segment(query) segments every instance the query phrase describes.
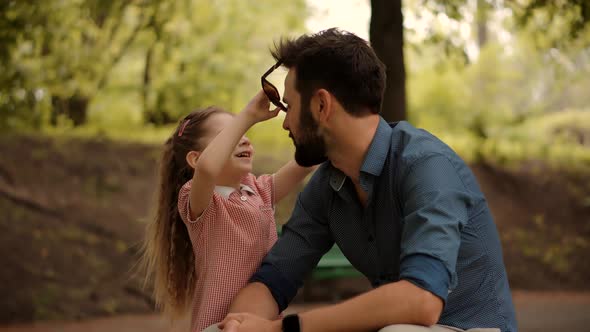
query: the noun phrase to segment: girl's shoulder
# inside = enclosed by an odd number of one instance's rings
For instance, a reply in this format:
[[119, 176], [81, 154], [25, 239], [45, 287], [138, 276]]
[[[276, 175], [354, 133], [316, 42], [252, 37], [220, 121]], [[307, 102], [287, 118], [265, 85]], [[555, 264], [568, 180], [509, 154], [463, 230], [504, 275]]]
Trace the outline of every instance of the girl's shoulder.
[[249, 173], [241, 179], [241, 183], [248, 186], [253, 188], [255, 187], [259, 190], [266, 190], [272, 188], [273, 184], [273, 174], [264, 174], [257, 176], [251, 173]]
[[270, 204], [273, 200], [274, 192], [274, 178], [273, 174], [265, 174], [258, 176], [258, 177], [251, 173], [249, 173], [241, 180], [241, 184], [245, 185], [249, 187], [253, 190], [261, 197], [263, 201]]
[[246, 185], [255, 183], [257, 178], [253, 173], [248, 173], [239, 181], [243, 184], [247, 184]]
[[192, 181], [194, 180], [190, 179], [181, 186], [181, 190], [184, 189], [189, 189], [189, 191], [192, 187]]

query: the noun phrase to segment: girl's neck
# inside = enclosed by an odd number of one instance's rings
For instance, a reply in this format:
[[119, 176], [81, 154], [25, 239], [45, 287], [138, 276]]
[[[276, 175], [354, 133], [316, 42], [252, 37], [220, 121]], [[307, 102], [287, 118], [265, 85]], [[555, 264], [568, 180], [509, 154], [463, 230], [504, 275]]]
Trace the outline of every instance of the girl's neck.
[[241, 182], [239, 181], [247, 174], [245, 174], [241, 175], [227, 176], [222, 175], [221, 174], [220, 179], [216, 184], [216, 186], [220, 186], [229, 187], [233, 188], [239, 191], [241, 186]]

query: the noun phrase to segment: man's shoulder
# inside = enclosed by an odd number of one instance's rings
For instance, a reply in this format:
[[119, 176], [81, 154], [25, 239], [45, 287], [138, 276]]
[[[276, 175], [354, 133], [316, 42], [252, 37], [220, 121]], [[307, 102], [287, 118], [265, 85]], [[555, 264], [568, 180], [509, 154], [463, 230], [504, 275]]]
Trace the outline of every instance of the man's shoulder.
[[398, 148], [395, 153], [398, 155], [397, 167], [401, 170], [397, 173], [402, 176], [406, 175], [417, 166], [425, 163], [432, 158], [439, 158], [436, 160], [444, 160], [450, 164], [468, 189], [473, 193], [481, 194], [481, 190], [475, 176], [468, 165], [453, 149], [440, 139], [426, 130], [416, 128], [406, 122], [400, 122], [401, 125], [394, 127], [399, 131], [392, 136], [397, 135], [399, 140]]
[[455, 162], [462, 162], [460, 158], [455, 151], [439, 138], [433, 134], [426, 130], [414, 127], [413, 125], [405, 121], [399, 121], [394, 127], [394, 132], [392, 136], [392, 140], [401, 164], [409, 166], [422, 159], [438, 155], [442, 155]]

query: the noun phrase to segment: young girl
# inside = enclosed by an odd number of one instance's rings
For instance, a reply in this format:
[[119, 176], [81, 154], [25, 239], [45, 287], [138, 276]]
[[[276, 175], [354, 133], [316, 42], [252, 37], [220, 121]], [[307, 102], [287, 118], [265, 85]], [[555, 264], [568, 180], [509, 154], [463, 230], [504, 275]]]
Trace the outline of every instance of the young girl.
[[302, 168], [293, 161], [289, 162], [273, 175], [263, 175], [257, 178], [251, 172], [254, 149], [244, 133], [255, 123], [273, 118], [278, 114], [278, 110], [269, 111], [270, 103], [262, 90], [249, 103], [237, 116], [214, 107], [191, 113], [182, 120], [172, 136], [166, 141], [161, 164], [158, 206], [156, 218], [148, 227], [143, 260], [149, 275], [155, 275], [154, 293], [157, 304], [173, 317], [177, 317], [190, 308], [192, 316], [191, 331], [200, 331], [224, 318], [233, 298], [258, 268], [261, 261], [277, 239], [274, 212], [275, 204], [283, 198], [310, 172], [312, 168]]

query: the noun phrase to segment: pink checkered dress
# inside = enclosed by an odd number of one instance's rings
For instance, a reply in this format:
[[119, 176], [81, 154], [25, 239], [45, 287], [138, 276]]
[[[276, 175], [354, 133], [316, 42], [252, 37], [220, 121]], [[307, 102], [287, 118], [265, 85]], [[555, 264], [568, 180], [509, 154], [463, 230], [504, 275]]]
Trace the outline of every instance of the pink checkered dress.
[[200, 331], [213, 324], [221, 321], [227, 313], [232, 300], [241, 288], [243, 288], [259, 266], [263, 258], [277, 240], [277, 236], [274, 215], [274, 181], [272, 175], [264, 175], [257, 178], [250, 174], [241, 180], [242, 185], [240, 192], [224, 187], [216, 187], [209, 205], [198, 219], [193, 218], [190, 213], [189, 202], [192, 180], [186, 183], [179, 192], [178, 207], [181, 216], [189, 231], [195, 257], [196, 275], [196, 283], [191, 312], [191, 332]]

